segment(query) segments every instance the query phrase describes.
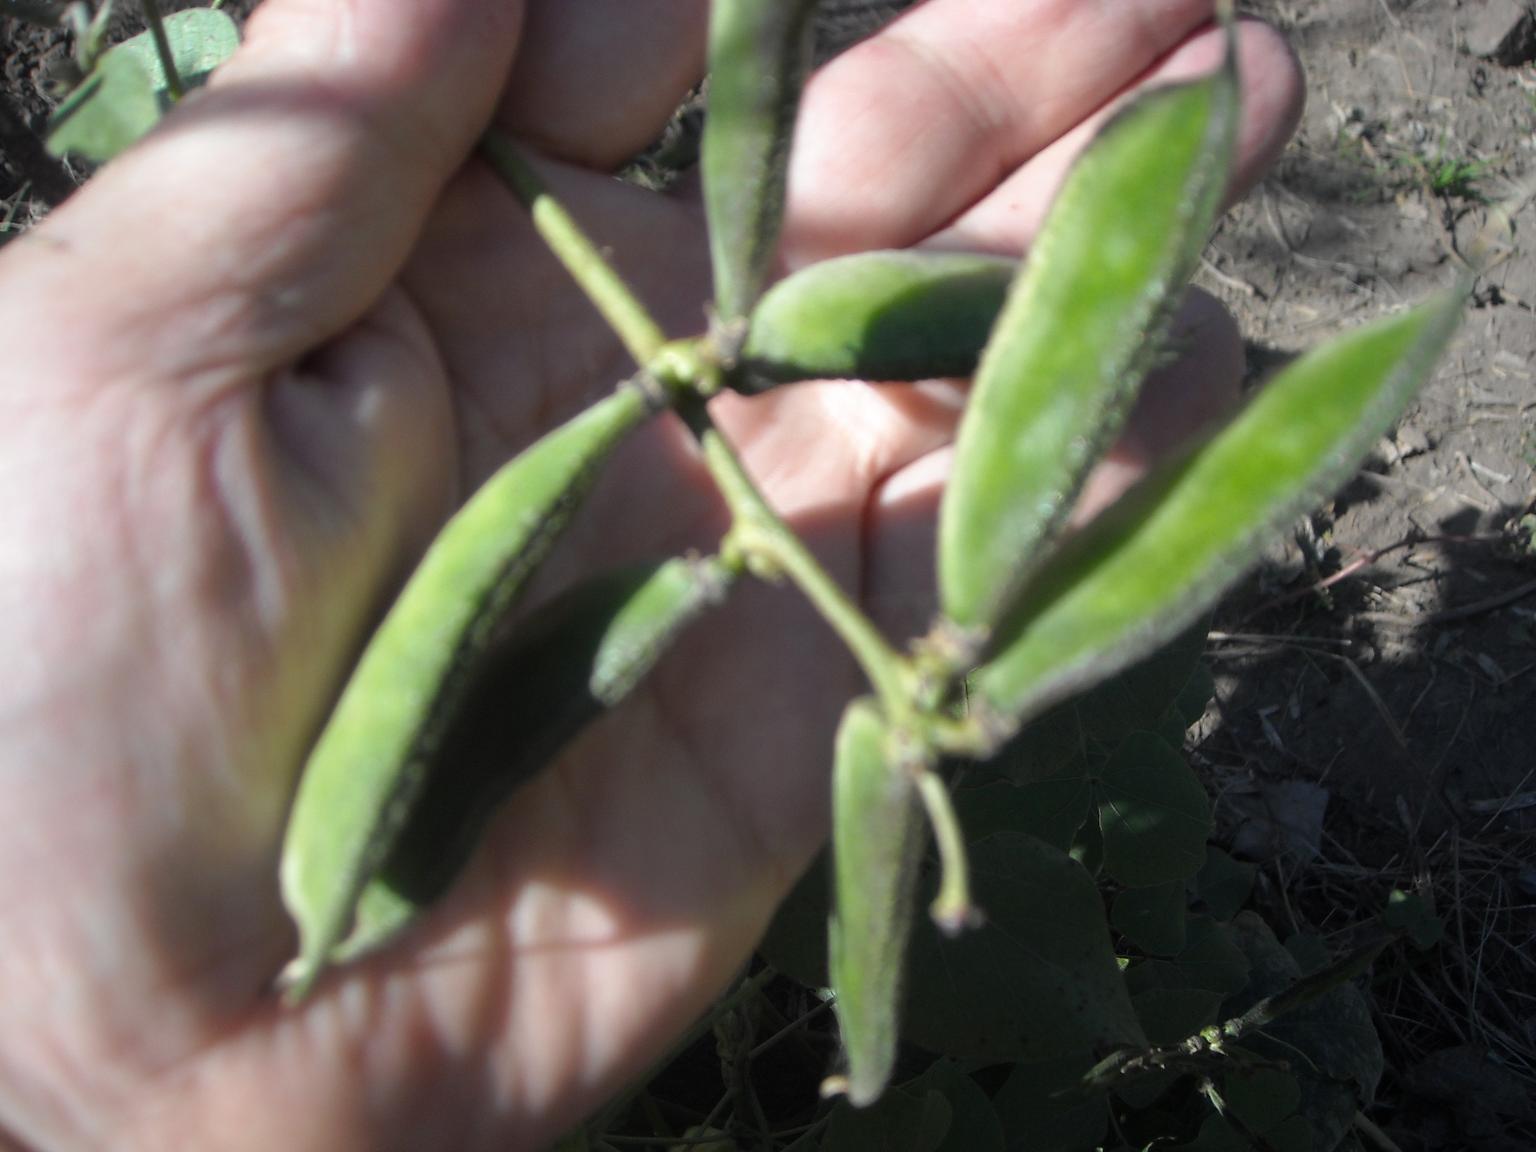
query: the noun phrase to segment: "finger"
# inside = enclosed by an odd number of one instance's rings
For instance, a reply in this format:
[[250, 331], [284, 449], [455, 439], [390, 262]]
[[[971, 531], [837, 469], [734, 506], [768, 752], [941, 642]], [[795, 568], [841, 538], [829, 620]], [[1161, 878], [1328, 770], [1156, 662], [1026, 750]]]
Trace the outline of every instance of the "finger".
[[[1126, 92], [1047, 147], [927, 242], [934, 246], [1016, 252], [1027, 248], [1072, 164], [1113, 111], [1140, 90], [1204, 76], [1220, 65], [1225, 43], [1220, 30], [1210, 29], [1185, 42]], [[1283, 38], [1270, 27], [1258, 22], [1244, 22], [1239, 32], [1240, 71], [1243, 82], [1243, 112], [1232, 179], [1228, 192], [1229, 203], [1242, 199], [1276, 161], [1299, 120], [1303, 95], [1295, 60]]]
[[[1211, 20], [1213, 0], [1117, 0], [1113, 3], [974, 4], [963, 0], [931, 0], [828, 66], [808, 87], [790, 180], [791, 219], [786, 232], [785, 256], [792, 266], [846, 251], [912, 245], [977, 203], [1009, 175], [1104, 106]], [[1299, 83], [1293, 62], [1266, 78], [1285, 87], [1289, 106], [1299, 102]], [[1265, 102], [1258, 102], [1249, 115], [1268, 115]]]
[[93, 378], [218, 376], [280, 365], [359, 318], [397, 271], [441, 186], [461, 163], [489, 118], [516, 46], [522, 4], [505, 0], [270, 0], [252, 17], [247, 42], [205, 91], [194, 94], [142, 143], [110, 165], [15, 252], [7, 252], [4, 275], [20, 277], [34, 298], [72, 300], [76, 324], [52, 349]]
[[497, 121], [544, 154], [595, 169], [610, 170], [630, 159], [658, 137], [673, 112], [703, 74], [709, 0], [530, 0], [520, 51]]

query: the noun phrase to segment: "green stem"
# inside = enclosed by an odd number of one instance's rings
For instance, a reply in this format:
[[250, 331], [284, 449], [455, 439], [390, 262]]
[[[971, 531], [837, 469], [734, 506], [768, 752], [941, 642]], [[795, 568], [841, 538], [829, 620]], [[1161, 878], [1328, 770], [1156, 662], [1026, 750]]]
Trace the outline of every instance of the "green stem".
[[915, 780], [933, 832], [941, 863], [940, 889], [930, 907], [930, 916], [945, 935], [955, 936], [965, 929], [979, 925], [980, 915], [971, 900], [967, 854], [962, 831], [945, 782], [937, 773], [923, 767]]
[[481, 151], [494, 170], [528, 210], [536, 230], [624, 344], [636, 363], [645, 368], [666, 343], [662, 330], [596, 246], [549, 190], [516, 145], [506, 136], [491, 129], [481, 140]]
[[841, 638], [864, 671], [890, 717], [905, 716], [911, 709], [907, 663], [813, 556], [803, 542], [779, 518], [757, 488], [727, 440], [713, 422], [701, 400], [684, 401], [677, 410], [693, 432], [702, 449], [704, 460], [735, 521], [728, 540], [743, 553], [749, 566], [760, 574], [783, 575], [795, 584]]
[[180, 101], [184, 95], [184, 86], [176, 66], [174, 56], [164, 25], [157, 0], [142, 0], [142, 7], [165, 77], [167, 89], [173, 102]]

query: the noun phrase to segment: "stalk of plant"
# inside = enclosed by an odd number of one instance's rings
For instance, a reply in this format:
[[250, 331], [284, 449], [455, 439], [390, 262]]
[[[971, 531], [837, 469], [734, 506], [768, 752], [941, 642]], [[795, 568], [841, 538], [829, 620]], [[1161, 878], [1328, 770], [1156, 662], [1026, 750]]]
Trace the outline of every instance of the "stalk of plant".
[[[806, 597], [859, 662], [871, 690], [847, 709], [835, 752], [831, 972], [847, 1066], [827, 1084], [861, 1106], [880, 1098], [894, 1067], [915, 886], [933, 831], [942, 877], [932, 916], [949, 932], [977, 921], [959, 822], [939, 766], [947, 755], [986, 760], [1030, 717], [1134, 663], [1190, 625], [1254, 559], [1270, 531], [1344, 480], [1429, 374], [1460, 317], [1462, 289], [1354, 333], [1286, 370], [1228, 424], [1158, 469], [1088, 530], [1063, 538], [1066, 511], [1128, 412], [1217, 213], [1231, 170], [1239, 93], [1232, 9], [1225, 4], [1226, 60], [1213, 76], [1141, 95], [1110, 121], [1076, 164], [1023, 265], [980, 256], [871, 252], [803, 270], [763, 292], [777, 241], [811, 2], [715, 0], [710, 41], [713, 105], [705, 138], [704, 196], [716, 276], [716, 320], [702, 336], [672, 342], [508, 141], [488, 137], [483, 152], [638, 363], [634, 379], [505, 466], [444, 529], [366, 649], [303, 774], [283, 854], [283, 895], [302, 931], [290, 994], [301, 996], [329, 964], [360, 954], [407, 925], [465, 859], [485, 807], [442, 798], [504, 791], [542, 766], [583, 724], [631, 690], [678, 633], [740, 576], [788, 582]], [[722, 387], [748, 394], [830, 375], [915, 379], [975, 369], [976, 380], [941, 513], [937, 569], [941, 613], [929, 634], [895, 649], [771, 507], [707, 410]], [[690, 429], [732, 521], [711, 563], [664, 560], [644, 578], [603, 576], [513, 632], [505, 659], [488, 642], [615, 444], [662, 408]], [[521, 711], [511, 728], [487, 729], [477, 700], [532, 693], [531, 661], [560, 669], [546, 688], [571, 697]], [[618, 691], [597, 691], [605, 652], [627, 652]]]

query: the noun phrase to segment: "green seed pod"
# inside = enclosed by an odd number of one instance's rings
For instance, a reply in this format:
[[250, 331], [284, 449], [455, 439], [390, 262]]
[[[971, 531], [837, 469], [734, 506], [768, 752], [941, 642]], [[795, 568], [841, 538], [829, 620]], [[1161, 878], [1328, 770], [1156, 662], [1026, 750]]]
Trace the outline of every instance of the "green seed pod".
[[793, 274], [770, 289], [753, 311], [732, 386], [745, 393], [759, 392], [778, 384], [815, 379], [905, 381], [972, 374], [1018, 266], [1015, 260], [967, 253], [908, 251], [866, 252], [824, 261]]
[[311, 754], [300, 782], [283, 847], [281, 878], [284, 901], [299, 927], [301, 950], [289, 973], [295, 997], [303, 994], [351, 923], [356, 899], [403, 826], [443, 736], [464, 698], [476, 659], [489, 643], [495, 627], [563, 528], [613, 448], [650, 413], [639, 390], [622, 389], [544, 437], [491, 477], [441, 531], [370, 641]]
[[701, 146], [703, 189], [714, 270], [716, 310], [721, 320], [729, 322], [745, 317], [762, 292], [774, 258], [782, 220], [790, 145], [801, 92], [812, 56], [814, 0], [713, 0], [710, 17], [708, 106]]
[[849, 704], [836, 738], [833, 784], [833, 849], [835, 910], [829, 925], [829, 969], [848, 1072], [838, 1084], [855, 1107], [874, 1103], [887, 1085], [895, 1060], [905, 962], [919, 869], [926, 842], [926, 824], [917, 790], [914, 766], [906, 763], [878, 707], [871, 699], [860, 699]]
[[391, 851], [362, 893], [352, 934], [332, 955], [337, 961], [358, 956], [387, 940], [446, 889], [469, 857], [495, 807], [518, 786], [541, 770], [590, 723], [624, 699], [688, 625], [727, 594], [733, 574], [721, 560], [690, 557], [609, 573], [582, 584], [555, 599], [488, 654], [454, 724], [443, 738], [435, 765]]
[[1052, 535], [1060, 528], [1087, 473], [1117, 432], [1156, 353], [1159, 335], [1176, 307], [1218, 212], [1228, 180], [1239, 108], [1234, 56], [1230, 43], [1226, 66], [1212, 77], [1148, 92], [1109, 121], [1073, 167], [1030, 252], [984, 353], [957, 440], [955, 467], [942, 502], [938, 557], [941, 608], [950, 620], [984, 639], [1006, 609]]
[[1456, 289], [1416, 309], [1352, 332], [1301, 359], [1263, 387], [1240, 415], [1213, 436], [1160, 468], [1066, 544], [1025, 590], [1017, 609], [999, 630], [992, 657], [972, 678], [970, 700], [991, 709], [1000, 720], [1000, 737], [1052, 704], [1144, 658], [1199, 617], [1254, 560], [1265, 538], [1347, 480], [1427, 378], [1459, 322], [1465, 292]]

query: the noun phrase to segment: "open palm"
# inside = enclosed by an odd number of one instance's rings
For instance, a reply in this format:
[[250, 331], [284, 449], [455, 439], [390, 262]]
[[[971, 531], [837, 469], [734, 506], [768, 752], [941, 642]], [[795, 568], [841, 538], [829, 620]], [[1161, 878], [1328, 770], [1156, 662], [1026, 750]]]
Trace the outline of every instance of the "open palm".
[[[241, 53], [214, 83], [0, 260], [0, 346], [8, 356], [1, 426], [0, 633], [14, 662], [0, 693], [0, 783], [9, 819], [0, 854], [0, 1135], [29, 1148], [487, 1148], [540, 1147], [651, 1062], [736, 970], [826, 831], [826, 778], [833, 722], [860, 679], [831, 637], [788, 592], [748, 586], [683, 642], [635, 699], [588, 733], [498, 816], [468, 873], [421, 925], [389, 951], [327, 978], [302, 1009], [283, 1010], [270, 985], [295, 943], [276, 894], [277, 851], [297, 769], [369, 626], [444, 517], [492, 468], [628, 374], [623, 355], [470, 148], [493, 116], [541, 156], [546, 177], [676, 335], [702, 328], [709, 269], [697, 201], [619, 185], [608, 173], [653, 137], [701, 69], [704, 0], [267, 0]], [[791, 266], [843, 251], [922, 244], [1022, 253], [1065, 167], [1106, 107], [1131, 87], [1210, 69], [1220, 51], [1206, 0], [930, 0], [817, 76], [802, 114], [782, 258]], [[904, 638], [931, 613], [932, 515], [961, 391], [829, 382], [715, 407], [769, 497], [880, 622]], [[596, 567], [714, 544], [725, 518], [677, 428], [661, 420], [622, 450], [533, 593], [534, 601]], [[1241, 363], [1230, 323], [1199, 300], [1184, 316], [1196, 338], [1184, 362], [1160, 374], [1089, 499], [1101, 501], [1232, 393]], [[1275, 156], [1298, 112], [1298, 73], [1276, 36], [1256, 24], [1243, 32], [1247, 108], [1236, 194]]]

